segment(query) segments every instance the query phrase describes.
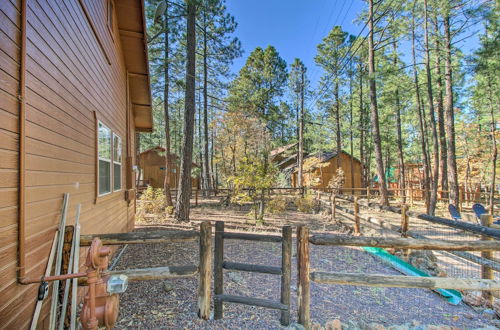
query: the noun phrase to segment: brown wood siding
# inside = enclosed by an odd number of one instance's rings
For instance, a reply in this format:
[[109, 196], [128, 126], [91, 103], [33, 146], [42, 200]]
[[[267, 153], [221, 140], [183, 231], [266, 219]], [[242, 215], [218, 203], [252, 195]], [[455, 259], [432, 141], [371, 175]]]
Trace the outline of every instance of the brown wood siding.
[[[332, 178], [337, 175], [337, 155], [329, 160], [327, 166], [313, 170], [312, 173], [304, 173], [304, 185], [316, 188], [326, 188]], [[345, 153], [341, 153], [341, 167], [344, 172], [345, 180], [343, 188], [362, 188], [361, 171], [361, 164], [358, 160], [354, 158], [353, 161], [354, 182], [352, 182], [351, 173], [351, 156]], [[297, 174], [295, 171], [292, 175], [292, 186], [297, 187]], [[319, 182], [312, 182], [319, 178]]]
[[[39, 276], [44, 270], [54, 231], [59, 221], [63, 193], [70, 192], [69, 225], [74, 222], [77, 204], [82, 204], [82, 234], [125, 231], [133, 228], [135, 202], [125, 202], [127, 149], [134, 156], [134, 138], [128, 139], [131, 145], [127, 147], [127, 128], [131, 137], [135, 136], [134, 125], [126, 126], [127, 110], [126, 71], [117, 27], [112, 36], [107, 26], [107, 0], [83, 0], [97, 33], [96, 37], [78, 0], [33, 0], [27, 2], [26, 118], [26, 272], [28, 277]], [[19, 102], [17, 97], [19, 86], [21, 7], [21, 0], [0, 0], [0, 243], [0, 329], [26, 329], [30, 324], [36, 297], [37, 285], [24, 286], [17, 284], [17, 232], [18, 200]], [[122, 138], [122, 190], [96, 200], [96, 138], [94, 115]], [[96, 38], [104, 45], [105, 55]], [[111, 65], [107, 63], [106, 54], [111, 61]], [[43, 310], [50, 304], [47, 299]]]

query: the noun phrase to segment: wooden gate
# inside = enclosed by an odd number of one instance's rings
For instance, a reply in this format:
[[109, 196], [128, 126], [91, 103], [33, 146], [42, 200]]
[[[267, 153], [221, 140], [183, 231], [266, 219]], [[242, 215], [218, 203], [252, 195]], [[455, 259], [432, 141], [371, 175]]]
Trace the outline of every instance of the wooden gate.
[[[221, 319], [223, 316], [223, 303], [234, 303], [243, 304], [281, 310], [281, 316], [280, 321], [282, 325], [289, 325], [290, 321], [290, 294], [291, 272], [292, 236], [292, 229], [289, 225], [282, 228], [282, 236], [224, 232], [224, 222], [216, 221], [215, 236], [214, 275], [214, 319]], [[227, 295], [223, 293], [223, 269], [269, 274], [276, 275], [281, 275], [281, 298], [279, 302], [263, 299], [241, 296]], [[240, 263], [224, 261], [224, 239], [235, 239], [266, 242], [274, 242], [282, 244], [282, 263], [280, 267]]]

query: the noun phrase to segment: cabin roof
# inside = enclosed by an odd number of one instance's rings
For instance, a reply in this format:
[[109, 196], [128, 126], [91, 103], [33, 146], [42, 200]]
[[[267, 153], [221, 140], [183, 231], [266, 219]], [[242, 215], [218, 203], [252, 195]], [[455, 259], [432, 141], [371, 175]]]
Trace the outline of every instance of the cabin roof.
[[[320, 160], [321, 163], [326, 162], [337, 156], [337, 151], [334, 151], [330, 152], [321, 152], [313, 154], [305, 158], [316, 157]], [[356, 161], [360, 162], [357, 158], [342, 150], [341, 153], [345, 154], [346, 156], [351, 157]]]
[[146, 27], [144, 4], [144, 0], [121, 0], [116, 2], [116, 10], [117, 20], [126, 68], [128, 72], [128, 79], [131, 105], [134, 118], [134, 123], [137, 131], [144, 132], [151, 132], [153, 127], [152, 110], [150, 79], [148, 57]]

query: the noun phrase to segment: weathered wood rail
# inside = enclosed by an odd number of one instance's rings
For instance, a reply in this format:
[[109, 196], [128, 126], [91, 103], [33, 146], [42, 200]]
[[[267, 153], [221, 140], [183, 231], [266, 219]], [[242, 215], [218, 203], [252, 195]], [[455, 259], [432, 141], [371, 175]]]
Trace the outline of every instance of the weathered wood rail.
[[[282, 228], [282, 236], [265, 235], [255, 234], [224, 232], [224, 222], [218, 220], [215, 227], [214, 268], [214, 319], [221, 319], [223, 316], [223, 303], [235, 303], [262, 307], [280, 310], [281, 314], [280, 321], [282, 325], [289, 325], [290, 321], [291, 260], [292, 248], [292, 229], [289, 225]], [[281, 275], [281, 295], [280, 302], [264, 299], [249, 297], [228, 295], [224, 294], [223, 285], [223, 269], [277, 275]], [[224, 261], [224, 239], [229, 239], [248, 240], [252, 241], [281, 243], [282, 249], [281, 267], [240, 263]]]
[[154, 231], [82, 235], [81, 236], [81, 246], [89, 246], [93, 238], [98, 237], [104, 245], [144, 244], [163, 243], [177, 243], [194, 241], [199, 240], [199, 265], [166, 266], [160, 267], [108, 271], [107, 274], [112, 275], [122, 274], [127, 276], [130, 281], [155, 280], [199, 276], [198, 295], [198, 317], [208, 320], [210, 316], [211, 285], [212, 273], [211, 267], [212, 261], [212, 228], [210, 222], [206, 221], [201, 223], [199, 231]]
[[298, 320], [306, 329], [310, 329], [310, 282], [329, 284], [370, 286], [379, 287], [389, 287], [443, 289], [466, 290], [478, 290], [489, 293], [490, 298], [493, 291], [500, 291], [500, 281], [491, 279], [469, 279], [438, 277], [399, 276], [376, 274], [369, 274], [310, 271], [309, 244], [336, 246], [361, 246], [388, 247], [406, 249], [467, 250], [492, 252], [500, 250], [500, 245], [498, 241], [450, 241], [426, 239], [355, 237], [340, 235], [331, 235], [323, 234], [310, 236], [308, 226], [299, 226], [297, 232], [298, 302]]

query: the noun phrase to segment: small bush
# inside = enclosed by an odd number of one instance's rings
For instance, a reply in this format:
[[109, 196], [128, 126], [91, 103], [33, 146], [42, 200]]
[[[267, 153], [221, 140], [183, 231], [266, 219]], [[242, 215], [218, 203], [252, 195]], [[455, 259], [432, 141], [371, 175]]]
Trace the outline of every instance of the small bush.
[[287, 205], [287, 201], [285, 197], [281, 196], [276, 196], [268, 202], [267, 207], [267, 211], [271, 214], [276, 214], [283, 213], [286, 209]]
[[166, 200], [163, 189], [159, 188], [156, 189], [150, 186], [143, 192], [143, 193], [139, 199], [140, 200], [141, 208], [146, 214], [156, 214], [161, 213], [165, 210]]
[[307, 194], [303, 196], [305, 197], [300, 197], [300, 196], [295, 199], [295, 207], [296, 205], [298, 211], [308, 213], [312, 211], [315, 205], [315, 203], [314, 198], [312, 194]]

